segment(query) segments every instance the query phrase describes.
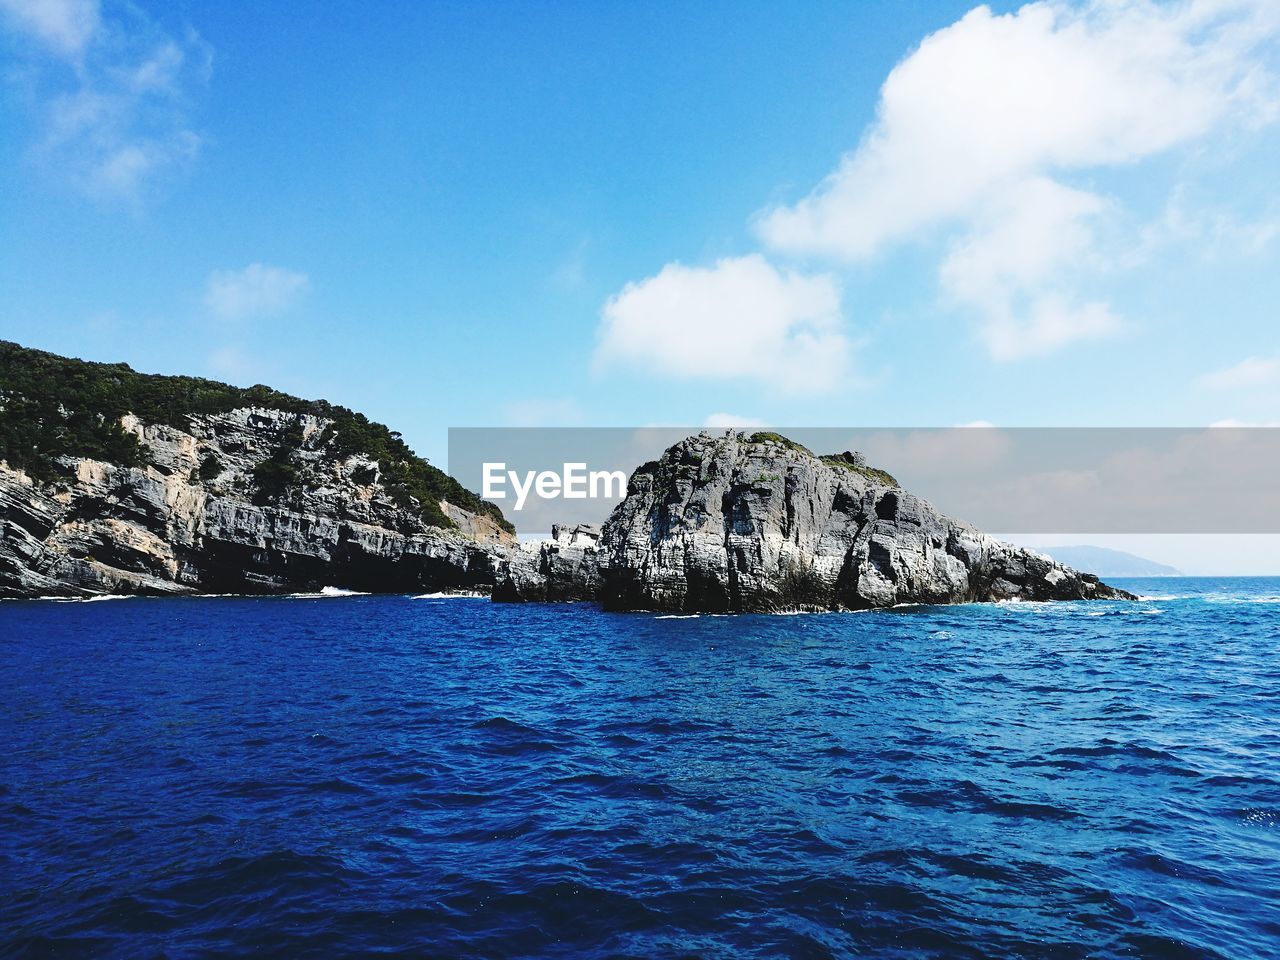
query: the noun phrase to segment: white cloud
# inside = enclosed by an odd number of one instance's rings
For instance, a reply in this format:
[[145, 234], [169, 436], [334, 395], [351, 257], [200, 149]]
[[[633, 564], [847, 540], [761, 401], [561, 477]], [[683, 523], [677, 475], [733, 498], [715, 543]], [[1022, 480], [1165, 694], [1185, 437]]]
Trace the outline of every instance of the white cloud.
[[1, 22], [27, 43], [18, 47], [29, 67], [10, 74], [26, 95], [41, 131], [33, 148], [40, 167], [65, 177], [94, 199], [139, 202], [160, 185], [185, 170], [197, 156], [204, 141], [191, 122], [193, 95], [207, 84], [211, 68], [211, 50], [191, 29], [181, 36], [171, 36], [134, 6], [124, 7], [116, 18], [105, 17], [94, 0], [0, 0]]
[[994, 360], [1009, 360], [1046, 355], [1063, 346], [1078, 341], [1105, 338], [1122, 327], [1120, 319], [1106, 302], [1073, 303], [1050, 294], [1034, 298], [1019, 313], [1004, 305], [997, 306], [982, 322], [981, 337]]
[[1180, 244], [1193, 249], [1204, 260], [1222, 257], [1236, 259], [1242, 256], [1258, 256], [1266, 253], [1280, 234], [1280, 198], [1275, 198], [1248, 217], [1203, 203], [1193, 204], [1187, 197], [1187, 184], [1180, 184], [1171, 194], [1160, 217], [1142, 229], [1138, 242], [1126, 259], [1138, 263], [1170, 244]]
[[1249, 357], [1230, 367], [1205, 374], [1197, 378], [1197, 384], [1208, 389], [1219, 390], [1232, 390], [1271, 384], [1280, 380], [1280, 359], [1272, 358]]
[[240, 270], [230, 271], [216, 271], [208, 278], [204, 299], [206, 307], [215, 317], [225, 320], [237, 320], [273, 316], [284, 312], [294, 305], [309, 288], [309, 279], [307, 274], [261, 263], [253, 263]]
[[940, 269], [942, 284], [958, 299], [980, 302], [995, 289], [1031, 289], [1088, 251], [1093, 240], [1089, 222], [1106, 208], [1104, 199], [1084, 191], [1067, 188], [1047, 178], [1028, 178], [1011, 185], [976, 217], [972, 231], [953, 246]]
[[779, 269], [757, 254], [721, 260], [709, 269], [670, 263], [655, 276], [628, 285], [605, 304], [595, 360], [597, 369], [629, 364], [671, 377], [756, 380], [786, 391], [819, 391], [832, 388], [848, 376], [850, 347], [840, 309], [840, 285], [828, 274], [806, 275]]
[[760, 222], [761, 234], [776, 248], [859, 259], [943, 219], [966, 216], [1006, 184], [1038, 173], [1129, 163], [1201, 135], [1232, 110], [1252, 114], [1260, 96], [1270, 96], [1249, 53], [1276, 29], [1277, 15], [1266, 0], [1163, 4], [1099, 0], [1077, 9], [1062, 3], [1032, 3], [1011, 14], [997, 16], [981, 5], [956, 23], [925, 38], [917, 50], [893, 70], [882, 88], [877, 120], [856, 150], [845, 156], [837, 170], [801, 203], [767, 213]]
[[979, 334], [992, 356], [1001, 360], [1046, 353], [1073, 341], [1107, 336], [1119, 327], [1119, 322], [1105, 302], [1078, 303], [1069, 285], [1075, 269], [1090, 258], [1093, 241], [1092, 220], [1105, 210], [1107, 202], [1092, 193], [1068, 188], [1039, 176], [1013, 184], [978, 216], [970, 233], [954, 244], [939, 269], [941, 288], [954, 302], [972, 308], [980, 318]]
[[704, 422], [703, 426], [714, 429], [734, 429], [763, 427], [767, 425], [763, 421], [728, 413], [711, 413]]
[[97, 0], [0, 0], [0, 14], [12, 29], [32, 35], [59, 55], [70, 58], [78, 57], [100, 27], [100, 8]]
[[979, 6], [953, 25], [931, 35], [891, 72], [882, 89], [876, 120], [835, 171], [798, 204], [764, 212], [755, 224], [762, 239], [777, 251], [855, 261], [944, 228], [963, 232], [941, 267], [943, 292], [981, 315], [981, 337], [994, 356], [1005, 358], [1047, 352], [1072, 341], [1108, 335], [1119, 323], [1108, 304], [1080, 296], [1062, 275], [1099, 257], [1091, 223], [1108, 208], [1104, 198], [1057, 182], [1066, 173], [1130, 164], [1202, 137], [1230, 121], [1249, 128], [1275, 119], [1280, 97], [1260, 50], [1280, 32], [1280, 7], [1271, 0], [1193, 0], [1169, 5], [1133, 0], [1095, 0], [1082, 6], [1040, 1], [1003, 16]]

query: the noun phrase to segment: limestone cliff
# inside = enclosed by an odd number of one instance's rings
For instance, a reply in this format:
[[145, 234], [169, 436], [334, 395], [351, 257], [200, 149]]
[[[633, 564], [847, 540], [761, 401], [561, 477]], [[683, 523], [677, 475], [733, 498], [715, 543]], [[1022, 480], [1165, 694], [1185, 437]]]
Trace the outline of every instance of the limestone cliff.
[[[272, 593], [317, 590], [326, 586], [369, 591], [488, 589], [516, 538], [501, 514], [410, 453], [395, 434], [344, 409], [297, 400], [264, 388], [243, 391], [208, 381], [140, 375], [122, 366], [87, 364], [4, 344], [0, 350], [0, 429], [6, 456], [0, 463], [0, 596], [208, 593]], [[261, 397], [272, 406], [237, 405], [247, 397]], [[150, 410], [146, 417], [120, 409]]]
[[[193, 418], [187, 430], [129, 420], [125, 423], [151, 451], [151, 463], [132, 468], [90, 459], [66, 460], [67, 475], [46, 483], [0, 464], [0, 596], [83, 595], [98, 593], [287, 592], [334, 587], [373, 591], [406, 591], [488, 586], [492, 583], [501, 548], [515, 538], [491, 519], [443, 502], [442, 509], [462, 522], [456, 530], [427, 526], [413, 510], [399, 505], [380, 481], [378, 464], [359, 454], [335, 461], [315, 446], [327, 424], [322, 418], [250, 408]], [[284, 433], [300, 426], [304, 440], [293, 456], [303, 478], [296, 488], [264, 503], [253, 478], [253, 468], [271, 455]], [[201, 480], [199, 468], [214, 457], [219, 465], [216, 475]]]
[[602, 559], [599, 547], [600, 529], [594, 525], [581, 524], [571, 527], [553, 527], [551, 540], [522, 544], [521, 549], [510, 554], [500, 566], [498, 581], [492, 598], [499, 601], [541, 601], [545, 602], [588, 601], [599, 599], [604, 585]]

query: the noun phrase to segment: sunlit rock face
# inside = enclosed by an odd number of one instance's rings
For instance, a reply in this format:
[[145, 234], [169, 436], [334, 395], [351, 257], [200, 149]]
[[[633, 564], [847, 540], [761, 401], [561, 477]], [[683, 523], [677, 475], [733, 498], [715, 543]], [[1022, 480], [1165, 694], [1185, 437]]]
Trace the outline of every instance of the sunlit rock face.
[[[445, 502], [439, 506], [456, 527], [449, 529], [425, 525], [411, 505], [399, 504], [381, 482], [377, 463], [361, 455], [336, 460], [322, 449], [326, 418], [258, 408], [242, 408], [215, 415], [191, 416], [185, 430], [125, 417], [122, 423], [149, 448], [149, 464], [134, 468], [88, 459], [65, 459], [58, 480], [45, 484], [0, 464], [0, 596], [218, 592], [277, 593], [336, 587], [374, 592], [489, 588], [515, 539], [490, 519]], [[263, 497], [252, 472], [284, 442], [291, 444], [299, 481], [277, 496]]]
[[1120, 598], [1130, 596], [1036, 553], [998, 541], [969, 525], [940, 515], [929, 503], [899, 488], [891, 476], [850, 453], [821, 457], [776, 435], [731, 433], [721, 436], [697, 435], [670, 447], [659, 460], [639, 467], [632, 476], [627, 497], [613, 512], [594, 543], [546, 543], [532, 559], [503, 573], [498, 590], [503, 599], [574, 599], [592, 596], [609, 608], [707, 612], [859, 609], [909, 603], [954, 603], [997, 600], [1067, 600]]

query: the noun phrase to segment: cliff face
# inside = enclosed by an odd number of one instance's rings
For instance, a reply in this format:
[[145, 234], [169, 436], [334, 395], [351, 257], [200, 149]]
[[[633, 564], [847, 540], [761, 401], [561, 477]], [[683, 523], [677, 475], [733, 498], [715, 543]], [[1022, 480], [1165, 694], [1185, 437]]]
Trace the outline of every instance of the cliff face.
[[668, 449], [660, 459], [635, 471], [626, 497], [604, 525], [596, 545], [555, 542], [543, 545], [533, 559], [505, 570], [494, 596], [503, 599], [571, 599], [594, 595], [606, 608], [720, 612], [886, 607], [901, 603], [950, 603], [1007, 599], [1046, 600], [1125, 598], [1131, 596], [1035, 553], [1001, 542], [968, 525], [942, 516], [928, 503], [899, 488], [888, 474], [865, 467], [855, 455], [820, 458], [781, 438], [752, 439], [732, 433], [724, 437], [694, 436]]
[[600, 599], [604, 585], [603, 578], [605, 571], [599, 546], [600, 530], [595, 525], [582, 524], [572, 527], [553, 527], [552, 538], [548, 541], [524, 544], [501, 564], [499, 577], [493, 592], [493, 599], [505, 602], [536, 601], [547, 602], [588, 601]]
[[501, 512], [413, 453], [398, 434], [344, 407], [293, 397], [260, 385], [245, 389], [197, 378], [142, 375], [123, 365], [88, 363], [0, 342], [0, 597], [199, 593], [285, 593], [334, 587], [384, 593], [488, 588], [501, 600], [599, 600], [606, 608], [711, 611], [867, 608], [910, 602], [947, 603], [999, 599], [1087, 599], [1129, 596], [1043, 556], [999, 542], [970, 526], [947, 518], [853, 454], [821, 458], [775, 434], [689, 437], [633, 473], [627, 496], [603, 526], [557, 530], [551, 541], [522, 548]]
[[[422, 507], [382, 481], [380, 463], [365, 455], [334, 456], [332, 421], [323, 416], [244, 406], [221, 413], [191, 415], [184, 429], [125, 416], [120, 424], [146, 446], [149, 461], [143, 466], [126, 466], [95, 459], [60, 457], [55, 477], [43, 480], [0, 463], [0, 596], [83, 595], [99, 593], [288, 592], [334, 587], [375, 591], [408, 591], [490, 587], [516, 539], [492, 517], [441, 500], [438, 508], [456, 526], [450, 530], [424, 523]], [[288, 483], [269, 484], [271, 463], [286, 463]]]

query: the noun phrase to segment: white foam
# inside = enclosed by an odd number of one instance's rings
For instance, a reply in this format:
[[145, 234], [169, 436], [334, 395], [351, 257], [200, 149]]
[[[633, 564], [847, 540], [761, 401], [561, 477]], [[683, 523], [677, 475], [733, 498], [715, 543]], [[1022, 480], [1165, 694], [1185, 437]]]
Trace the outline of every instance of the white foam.
[[487, 599], [489, 595], [476, 591], [448, 591], [429, 593], [411, 596], [410, 599], [417, 600], [439, 600], [470, 599]]
[[368, 592], [351, 590], [330, 586], [326, 586], [317, 592], [302, 592], [285, 595], [290, 598], [301, 599], [338, 598], [356, 596], [367, 596]]
[[324, 586], [320, 592], [322, 596], [331, 597], [353, 596], [368, 595], [368, 591], [359, 591], [351, 590], [330, 586]]
[[47, 596], [38, 597], [34, 599], [51, 602], [68, 603], [82, 603], [103, 601], [110, 600], [120, 600], [131, 599], [131, 595], [98, 594], [89, 596], [77, 597]]

